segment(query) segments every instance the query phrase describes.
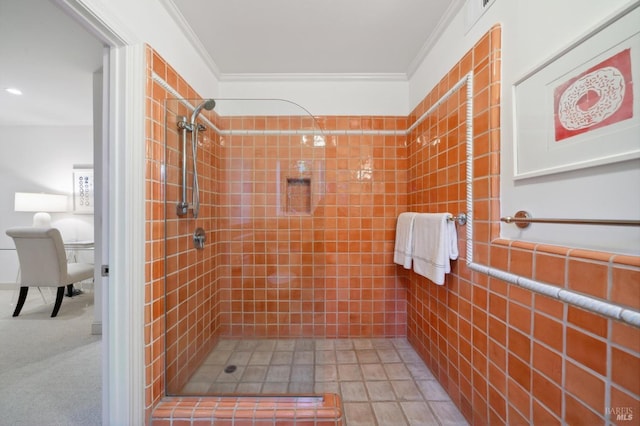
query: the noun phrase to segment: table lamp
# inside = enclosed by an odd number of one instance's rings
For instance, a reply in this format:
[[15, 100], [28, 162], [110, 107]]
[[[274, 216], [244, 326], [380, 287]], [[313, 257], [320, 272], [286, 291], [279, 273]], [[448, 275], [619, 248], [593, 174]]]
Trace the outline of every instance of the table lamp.
[[68, 211], [68, 197], [65, 195], [39, 193], [29, 193], [15, 192], [15, 203], [14, 210], [17, 212], [36, 212], [33, 217], [33, 227], [42, 227], [51, 228], [51, 221], [50, 212], [64, 212]]

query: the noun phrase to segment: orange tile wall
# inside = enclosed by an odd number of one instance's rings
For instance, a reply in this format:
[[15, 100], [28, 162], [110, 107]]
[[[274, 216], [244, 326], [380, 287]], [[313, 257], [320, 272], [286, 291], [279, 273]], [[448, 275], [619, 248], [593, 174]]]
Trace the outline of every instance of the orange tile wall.
[[[224, 165], [219, 171], [221, 184], [220, 221], [223, 266], [217, 282], [222, 291], [224, 318], [222, 335], [265, 337], [349, 337], [396, 336], [405, 334], [406, 291], [397, 282], [391, 257], [396, 215], [405, 209], [405, 183], [404, 136], [358, 135], [326, 135], [324, 147], [314, 147], [309, 138], [300, 135], [260, 136], [227, 136], [221, 149]], [[311, 171], [311, 197], [320, 196], [311, 214], [286, 214], [286, 177], [298, 177], [294, 165], [304, 160]], [[394, 130], [405, 127], [406, 120], [391, 118], [373, 120], [367, 117], [320, 117], [323, 130], [349, 129], [354, 130]], [[300, 119], [277, 117], [236, 117], [228, 124], [232, 130], [289, 129], [309, 128], [311, 124], [299, 123]], [[315, 179], [320, 179], [320, 189], [316, 185]]]
[[[215, 338], [220, 326], [220, 291], [216, 288], [214, 279], [219, 265], [217, 207], [218, 198], [215, 168], [220, 163], [215, 136], [210, 132], [203, 134], [200, 139], [198, 172], [200, 177], [201, 197], [201, 211], [197, 219], [190, 215], [179, 219], [176, 214], [177, 200], [181, 199], [180, 182], [181, 149], [176, 122], [178, 115], [190, 116], [191, 111], [178, 102], [170, 100], [174, 96], [151, 78], [154, 72], [185, 99], [200, 99], [197, 95], [167, 63], [148, 46], [146, 53], [147, 58], [146, 195], [146, 223], [145, 352], [146, 377], [145, 404], [148, 419], [152, 409], [164, 396], [179, 390], [215, 343]], [[205, 250], [194, 250], [191, 236], [197, 226], [208, 229]], [[191, 180], [187, 197], [191, 200]], [[208, 118], [216, 120], [210, 113]]]
[[[604, 425], [608, 419], [614, 424], [630, 424], [606, 413], [608, 409], [630, 410], [636, 418], [640, 415], [640, 330], [467, 269], [465, 262], [465, 229], [458, 226], [461, 255], [453, 264], [444, 286], [438, 286], [412, 272], [408, 272], [408, 337], [470, 423], [479, 425], [562, 424]], [[640, 259], [635, 257], [499, 239], [500, 119], [500, 54], [501, 30], [496, 26], [478, 42], [423, 100], [410, 116], [410, 125], [467, 73], [474, 72], [474, 180], [474, 261], [486, 265], [573, 290], [636, 309], [640, 308]], [[464, 212], [465, 198], [464, 131], [465, 86], [434, 111], [408, 138], [408, 210], [427, 212]]]
[[[145, 303], [144, 307], [145, 371], [145, 418], [149, 419], [152, 407], [165, 395], [165, 344], [164, 340], [165, 330], [165, 303], [164, 290], [165, 260], [164, 193], [162, 164], [164, 160], [164, 104], [163, 99], [166, 95], [166, 91], [152, 81], [151, 76], [152, 71], [159, 72], [166, 77], [167, 71], [166, 65], [158, 60], [153, 51], [147, 47], [145, 52], [146, 60], [146, 98], [145, 102], [146, 114], [145, 133], [146, 137], [145, 144], [146, 149], [145, 188], [146, 221], [145, 230], [146, 237], [145, 252]], [[172, 80], [177, 82], [177, 76], [173, 72]]]

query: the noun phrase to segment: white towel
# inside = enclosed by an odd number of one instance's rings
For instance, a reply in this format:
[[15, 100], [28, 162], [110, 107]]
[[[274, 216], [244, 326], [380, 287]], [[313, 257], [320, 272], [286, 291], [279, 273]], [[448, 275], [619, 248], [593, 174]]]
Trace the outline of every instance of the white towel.
[[405, 269], [411, 269], [413, 246], [412, 240], [414, 219], [418, 213], [406, 212], [399, 215], [397, 220], [395, 244], [394, 255], [394, 262], [398, 264], [403, 265]]
[[439, 285], [444, 284], [444, 276], [451, 271], [450, 261], [458, 258], [457, 235], [454, 221], [447, 220], [452, 215], [448, 213], [435, 214], [425, 213], [416, 215], [414, 220], [413, 251], [413, 268], [415, 272], [429, 279]]

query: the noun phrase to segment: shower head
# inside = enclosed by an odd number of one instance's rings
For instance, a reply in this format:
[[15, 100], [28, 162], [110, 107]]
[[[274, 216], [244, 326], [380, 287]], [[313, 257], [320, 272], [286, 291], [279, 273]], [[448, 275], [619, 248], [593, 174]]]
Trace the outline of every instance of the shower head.
[[207, 110], [211, 110], [214, 108], [216, 104], [214, 99], [207, 99], [200, 104], [195, 108], [191, 117], [190, 124], [194, 124], [197, 117], [199, 115], [203, 108]]

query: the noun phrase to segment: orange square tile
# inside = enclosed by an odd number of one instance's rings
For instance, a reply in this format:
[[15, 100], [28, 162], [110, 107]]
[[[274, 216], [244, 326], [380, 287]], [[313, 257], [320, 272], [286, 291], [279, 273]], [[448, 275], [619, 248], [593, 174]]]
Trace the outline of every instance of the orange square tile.
[[617, 321], [612, 321], [612, 329], [611, 336], [612, 342], [632, 351], [640, 352], [640, 329]]
[[503, 321], [507, 321], [507, 302], [505, 298], [501, 297], [497, 294], [490, 292], [489, 295], [489, 311], [491, 315]]
[[513, 425], [526, 425], [531, 423], [521, 415], [512, 405], [508, 405], [508, 424]]
[[570, 259], [568, 267], [568, 287], [574, 290], [604, 299], [606, 299], [608, 282], [608, 270], [607, 265], [598, 263], [579, 261], [581, 260]]
[[538, 252], [535, 257], [536, 261], [535, 272], [534, 279], [550, 284], [554, 284], [562, 287], [565, 283], [566, 258], [562, 257], [544, 254]]
[[[611, 397], [610, 408], [616, 409], [620, 410], [616, 413], [615, 410], [609, 417], [610, 421], [617, 426], [628, 425], [630, 420], [633, 420], [636, 414], [640, 412], [640, 399], [631, 395], [626, 392], [622, 391], [615, 387], [611, 387]], [[623, 414], [619, 418], [618, 414]]]
[[532, 392], [534, 397], [548, 410], [557, 417], [562, 417], [562, 388], [543, 376], [535, 372], [534, 371], [532, 381]]
[[565, 387], [572, 395], [598, 412], [604, 412], [605, 392], [605, 385], [603, 379], [598, 377], [582, 368], [578, 367], [573, 362], [565, 361]]
[[513, 355], [509, 354], [508, 359], [508, 373], [510, 377], [517, 382], [521, 387], [527, 391], [530, 391], [531, 387], [531, 369], [529, 364], [524, 362], [518, 358]]
[[536, 425], [546, 425], [550, 426], [563, 424], [560, 419], [556, 417], [544, 406], [535, 399], [533, 402], [533, 413], [532, 420], [531, 424]]
[[567, 327], [566, 332], [566, 352], [569, 357], [589, 368], [602, 375], [606, 374], [607, 355], [606, 344], [604, 341], [595, 338], [571, 327]]
[[512, 302], [508, 303], [509, 320], [509, 324], [517, 328], [521, 331], [525, 333], [531, 333], [531, 309]]
[[630, 307], [637, 310], [640, 309], [640, 271], [635, 269], [618, 268], [614, 267], [612, 271], [613, 276], [612, 279], [611, 298], [612, 302], [622, 305]]
[[628, 390], [635, 393], [636, 395], [640, 394], [640, 356], [636, 353], [635, 355], [616, 348], [612, 348], [611, 364], [612, 366], [612, 379], [615, 383]]
[[489, 316], [488, 334], [491, 339], [502, 345], [506, 345], [507, 339], [507, 329], [506, 324], [492, 316]]
[[538, 312], [544, 313], [561, 320], [564, 315], [564, 310], [567, 305], [564, 303], [546, 296], [535, 294], [534, 297], [534, 302], [535, 310]]
[[560, 354], [547, 348], [540, 344], [534, 343], [533, 347], [532, 364], [533, 368], [537, 371], [553, 381], [557, 384], [562, 384], [563, 361]]
[[509, 297], [512, 301], [516, 301], [528, 307], [532, 306], [533, 294], [530, 290], [519, 287], [515, 285], [509, 285]]
[[569, 424], [599, 425], [604, 424], [604, 419], [595, 413], [577, 399], [570, 395], [566, 395], [565, 400], [565, 416], [564, 420]]
[[[493, 387], [489, 386], [489, 396], [488, 400], [490, 411], [490, 424], [506, 424], [507, 412], [507, 405], [504, 396], [500, 393]], [[492, 417], [491, 413], [495, 413]]]
[[530, 392], [530, 388], [525, 389], [521, 386], [511, 377], [508, 382], [508, 398], [509, 404], [513, 406], [524, 418], [529, 418], [531, 412], [530, 407], [532, 396]]
[[603, 317], [573, 306], [568, 306], [568, 321], [572, 324], [605, 339], [608, 337], [608, 320]]

